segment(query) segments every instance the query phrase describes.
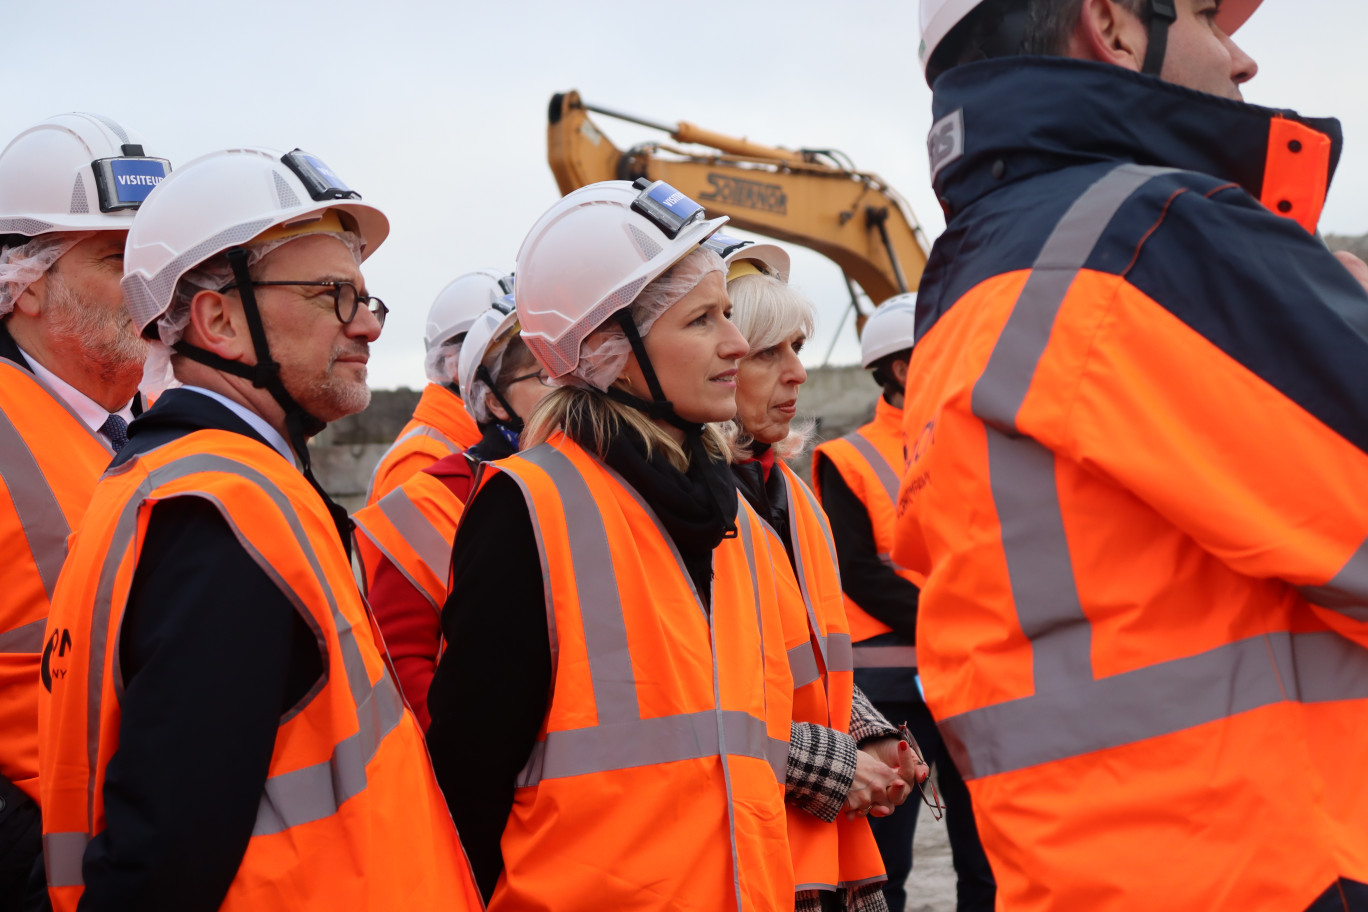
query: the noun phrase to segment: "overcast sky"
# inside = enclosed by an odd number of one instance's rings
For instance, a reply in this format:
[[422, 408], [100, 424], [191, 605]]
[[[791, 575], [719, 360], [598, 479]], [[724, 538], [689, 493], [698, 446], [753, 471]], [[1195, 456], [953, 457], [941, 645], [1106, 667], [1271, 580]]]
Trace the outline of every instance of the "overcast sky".
[[[49, 115], [73, 109], [105, 113], [144, 135], [148, 151], [180, 164], [209, 151], [243, 144], [309, 149], [391, 217], [391, 237], [366, 266], [368, 285], [392, 307], [385, 333], [372, 350], [371, 383], [378, 388], [423, 383], [421, 334], [426, 310], [439, 289], [458, 274], [486, 266], [510, 269], [525, 231], [558, 194], [545, 157], [546, 109], [551, 94], [575, 88], [590, 101], [668, 122], [683, 120], [771, 145], [836, 148], [847, 153], [859, 168], [880, 174], [902, 193], [931, 238], [944, 226], [928, 185], [925, 143], [931, 99], [917, 65], [917, 2], [864, 0], [672, 4], [641, 2], [510, 0], [388, 0], [156, 0], [11, 2], [4, 5], [7, 87], [0, 113], [0, 143]], [[1346, 0], [1270, 0], [1236, 38], [1262, 67], [1246, 91], [1247, 101], [1343, 119], [1347, 146], [1320, 226], [1326, 233], [1368, 233], [1368, 118], [1362, 46], [1368, 27], [1368, 4]], [[795, 251], [793, 281], [816, 301], [822, 319], [809, 353], [820, 362], [848, 300], [835, 264], [802, 249]], [[660, 135], [602, 118], [599, 125], [619, 147]], [[859, 349], [847, 323], [832, 361], [855, 361]]]

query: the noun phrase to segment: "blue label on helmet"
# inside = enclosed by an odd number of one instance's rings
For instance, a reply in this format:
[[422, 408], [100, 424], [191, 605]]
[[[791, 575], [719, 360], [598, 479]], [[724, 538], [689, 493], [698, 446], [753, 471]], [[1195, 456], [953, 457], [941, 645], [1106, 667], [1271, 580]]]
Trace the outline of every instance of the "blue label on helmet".
[[325, 163], [317, 157], [311, 154], [303, 152], [296, 152], [297, 159], [303, 161], [317, 176], [326, 188], [340, 190], [346, 192], [351, 192], [351, 188]]
[[648, 197], [666, 208], [683, 222], [703, 208], [702, 206], [667, 184], [661, 183], [649, 189]]
[[114, 184], [113, 188], [118, 202], [122, 204], [141, 203], [157, 185], [167, 176], [169, 169], [165, 162], [151, 159], [121, 158], [110, 160], [109, 165]]

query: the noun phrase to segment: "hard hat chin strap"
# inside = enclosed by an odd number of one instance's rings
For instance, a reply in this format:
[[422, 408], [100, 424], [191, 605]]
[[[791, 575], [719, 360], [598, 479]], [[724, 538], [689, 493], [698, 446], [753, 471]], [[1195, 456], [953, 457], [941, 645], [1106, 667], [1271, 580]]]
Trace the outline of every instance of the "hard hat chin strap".
[[326, 423], [304, 409], [287, 390], [280, 377], [281, 365], [272, 358], [247, 264], [248, 251], [238, 246], [227, 251], [226, 256], [233, 273], [252, 341], [257, 363], [253, 366], [230, 360], [193, 345], [182, 339], [172, 347], [177, 353], [214, 369], [249, 380], [257, 388], [266, 389], [283, 410], [288, 440], [299, 462], [302, 473], [323, 500], [336, 525], [349, 557], [351, 553], [351, 521], [345, 509], [333, 501], [313, 475], [307, 439], [326, 428]]
[[712, 458], [706, 448], [703, 438], [705, 424], [688, 421], [677, 414], [673, 405], [665, 396], [641, 337], [628, 311], [624, 309], [617, 312], [615, 318], [623, 330], [636, 357], [652, 397], [650, 401], [634, 396], [615, 386], [610, 386], [605, 394], [613, 400], [643, 412], [655, 420], [662, 420], [684, 431], [691, 465], [698, 468], [708, 489], [713, 509], [720, 515], [724, 529], [723, 538], [734, 538], [738, 534], [734, 518], [728, 516], [722, 505], [730, 502], [724, 486], [730, 483], [718, 477], [720, 473], [707, 470]]
[[1174, 0], [1148, 0], [1149, 17], [1147, 50], [1142, 69], [1143, 74], [1159, 77], [1164, 63], [1169, 28], [1176, 21], [1177, 15]]

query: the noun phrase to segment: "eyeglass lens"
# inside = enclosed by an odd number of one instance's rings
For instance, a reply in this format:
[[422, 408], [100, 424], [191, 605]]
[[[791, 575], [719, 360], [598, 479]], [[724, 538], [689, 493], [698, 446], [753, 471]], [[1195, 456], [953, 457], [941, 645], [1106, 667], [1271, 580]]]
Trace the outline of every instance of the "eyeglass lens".
[[344, 324], [350, 323], [356, 316], [359, 304], [364, 300], [365, 306], [383, 327], [389, 309], [379, 298], [372, 296], [361, 296], [354, 285], [340, 282], [335, 285], [335, 310], [338, 320]]

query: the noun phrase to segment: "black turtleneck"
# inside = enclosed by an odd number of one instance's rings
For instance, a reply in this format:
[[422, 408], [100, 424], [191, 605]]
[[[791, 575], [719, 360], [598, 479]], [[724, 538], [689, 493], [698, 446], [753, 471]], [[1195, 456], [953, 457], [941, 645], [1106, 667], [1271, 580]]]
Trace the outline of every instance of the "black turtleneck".
[[[515, 778], [530, 754], [546, 711], [553, 683], [545, 595], [539, 552], [526, 503], [516, 483], [503, 472], [492, 477], [468, 503], [453, 548], [452, 591], [441, 616], [446, 645], [427, 696], [432, 720], [427, 740], [436, 772], [483, 895], [488, 900], [503, 868], [500, 841], [513, 803]], [[647, 461], [640, 439], [621, 434], [609, 447], [603, 461], [634, 488], [653, 510], [672, 539], [705, 606], [711, 601], [712, 552], [723, 536], [716, 512], [702, 503], [708, 488], [698, 467], [685, 474], [671, 467], [660, 453]], [[725, 472], [725, 466], [713, 465], [704, 470]]]

